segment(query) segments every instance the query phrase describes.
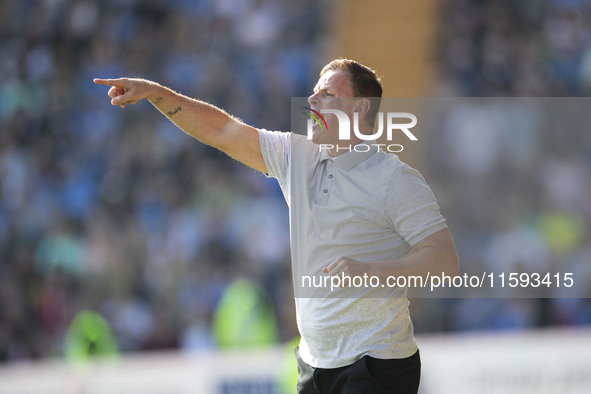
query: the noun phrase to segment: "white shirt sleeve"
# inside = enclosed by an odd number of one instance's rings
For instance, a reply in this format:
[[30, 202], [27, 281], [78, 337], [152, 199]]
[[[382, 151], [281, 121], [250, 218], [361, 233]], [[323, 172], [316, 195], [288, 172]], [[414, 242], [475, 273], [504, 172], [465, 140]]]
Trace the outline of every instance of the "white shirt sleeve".
[[272, 177], [277, 179], [286, 199], [289, 205], [290, 171], [291, 143], [292, 132], [269, 131], [264, 129], [258, 129], [259, 135], [259, 143], [262, 156], [267, 169], [266, 177]]
[[391, 223], [402, 238], [412, 246], [430, 235], [447, 227], [445, 220], [441, 214], [435, 197], [420, 172], [406, 165], [404, 165], [393, 173], [388, 189], [385, 204], [385, 208]]

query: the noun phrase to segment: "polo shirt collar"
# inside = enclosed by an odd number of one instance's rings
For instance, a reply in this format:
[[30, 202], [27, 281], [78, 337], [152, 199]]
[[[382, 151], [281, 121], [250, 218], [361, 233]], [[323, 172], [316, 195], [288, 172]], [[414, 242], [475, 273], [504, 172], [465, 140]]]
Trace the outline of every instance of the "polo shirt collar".
[[353, 168], [372, 155], [379, 150], [375, 144], [368, 144], [364, 142], [357, 145], [357, 150], [352, 150], [348, 152], [342, 154], [336, 157], [331, 157], [327, 150], [322, 150], [320, 159], [321, 161], [328, 160], [332, 160], [335, 165], [345, 171], [347, 171]]

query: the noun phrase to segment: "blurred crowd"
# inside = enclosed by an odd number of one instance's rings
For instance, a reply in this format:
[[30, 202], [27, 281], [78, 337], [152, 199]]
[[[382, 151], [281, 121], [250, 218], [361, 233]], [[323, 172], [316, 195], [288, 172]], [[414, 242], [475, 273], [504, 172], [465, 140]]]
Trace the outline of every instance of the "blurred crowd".
[[[91, 83], [94, 77], [138, 76], [152, 79], [188, 95], [221, 106], [252, 125], [279, 130], [290, 129], [290, 97], [307, 96], [323, 64], [331, 2], [272, 0], [3, 0], [0, 9], [0, 361], [57, 356], [64, 354], [64, 337], [74, 316], [83, 309], [97, 310], [110, 323], [119, 349], [124, 352], [177, 348], [190, 351], [215, 348], [211, 317], [226, 286], [237, 278], [249, 278], [270, 294], [282, 342], [296, 336], [291, 288], [287, 208], [277, 184], [181, 133], [145, 101], [124, 110], [110, 105], [105, 88]], [[505, 271], [531, 266], [546, 270], [591, 266], [591, 131], [539, 129], [533, 114], [529, 123], [520, 125], [518, 134], [495, 139], [495, 129], [456, 127], [454, 119], [469, 114], [478, 126], [489, 112], [460, 107], [427, 139], [427, 161], [422, 171], [435, 192], [455, 238], [462, 261], [487, 269], [501, 265]], [[589, 1], [448, 0], [442, 8], [437, 62], [439, 73], [437, 92], [455, 96], [583, 96], [591, 90], [591, 30], [585, 22], [591, 14]], [[550, 324], [591, 324], [591, 305], [588, 299], [472, 299], [416, 300], [412, 307], [417, 331], [433, 331], [536, 327]], [[469, 141], [470, 150], [456, 144], [457, 140]]]
[[446, 106], [451, 111], [443, 113], [428, 137], [425, 174], [438, 199], [452, 231], [460, 257], [462, 271], [518, 273], [572, 273], [577, 290], [565, 291], [563, 283], [546, 286], [545, 298], [451, 299], [423, 302], [424, 308], [415, 308], [417, 326], [427, 331], [502, 329], [523, 329], [553, 325], [591, 325], [591, 301], [588, 290], [591, 279], [591, 120], [589, 113], [591, 86], [591, 29], [587, 22], [591, 16], [591, 2], [583, 0], [512, 1], [449, 0], [441, 10], [440, 40], [437, 44], [438, 83], [434, 88], [437, 96], [472, 97]]
[[199, 97], [224, 108], [250, 124], [288, 131], [290, 123], [290, 97], [307, 95], [324, 61], [321, 57], [325, 22], [325, 2], [312, 1], [226, 0], [46, 0], [6, 0], [0, 6], [0, 361], [63, 355], [64, 336], [75, 314], [84, 308], [99, 311], [109, 322], [121, 351], [173, 348], [209, 349], [215, 346], [210, 327], [214, 310], [224, 288], [237, 277], [248, 277], [265, 289], [275, 303], [278, 325], [283, 341], [295, 336], [291, 294], [287, 207], [276, 182], [236, 163], [220, 152], [195, 142], [177, 129], [145, 101], [125, 110], [110, 105], [106, 87], [92, 84], [93, 77], [146, 77], [193, 97]]

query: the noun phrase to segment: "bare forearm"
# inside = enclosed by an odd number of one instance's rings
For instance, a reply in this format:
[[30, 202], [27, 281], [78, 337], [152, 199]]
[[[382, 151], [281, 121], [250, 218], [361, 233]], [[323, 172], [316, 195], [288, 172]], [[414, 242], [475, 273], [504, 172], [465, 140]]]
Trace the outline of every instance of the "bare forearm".
[[440, 276], [444, 274], [448, 276], [454, 276], [458, 274], [459, 270], [459, 266], [458, 257], [454, 249], [434, 246], [429, 246], [413, 252], [402, 258], [393, 260], [385, 260], [378, 262], [374, 265], [375, 273], [381, 280], [385, 280], [390, 276], [420, 276], [424, 278], [429, 274], [431, 276]]
[[324, 268], [323, 272], [332, 275], [337, 275], [341, 273], [351, 276], [362, 276], [366, 274], [377, 277], [384, 282], [390, 277], [407, 276], [420, 276], [425, 278], [428, 273], [431, 277], [440, 275], [455, 276], [459, 271], [459, 259], [451, 235], [447, 229], [443, 229], [429, 236], [415, 245], [411, 253], [401, 258], [364, 263], [345, 256], [340, 257]]
[[146, 99], [165, 116], [177, 126], [188, 134], [208, 145], [219, 147], [220, 143], [220, 135], [223, 129], [227, 126], [229, 122], [236, 122], [236, 120], [224, 111], [212, 105], [202, 101], [191, 98], [175, 92], [170, 89], [155, 83], [150, 83], [150, 89]]
[[267, 170], [260, 149], [257, 129], [247, 125], [234, 118], [222, 110], [208, 103], [185, 96], [151, 81], [140, 79], [128, 78], [106, 79], [95, 78], [94, 82], [100, 85], [111, 86], [108, 95], [111, 99], [111, 104], [120, 106], [124, 108], [128, 104], [133, 104], [142, 99], [148, 99], [156, 108], [176, 125], [188, 134], [208, 145], [218, 148], [237, 160], [265, 174]]

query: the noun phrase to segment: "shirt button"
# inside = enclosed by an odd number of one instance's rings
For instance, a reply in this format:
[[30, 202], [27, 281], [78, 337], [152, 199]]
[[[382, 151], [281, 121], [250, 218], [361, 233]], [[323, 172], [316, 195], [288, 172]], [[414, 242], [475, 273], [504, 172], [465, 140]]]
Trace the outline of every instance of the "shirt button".
[[334, 178], [334, 176], [335, 175], [331, 174], [328, 176], [330, 179]]
[[324, 188], [323, 193], [328, 193], [328, 191], [329, 190], [325, 189]]

